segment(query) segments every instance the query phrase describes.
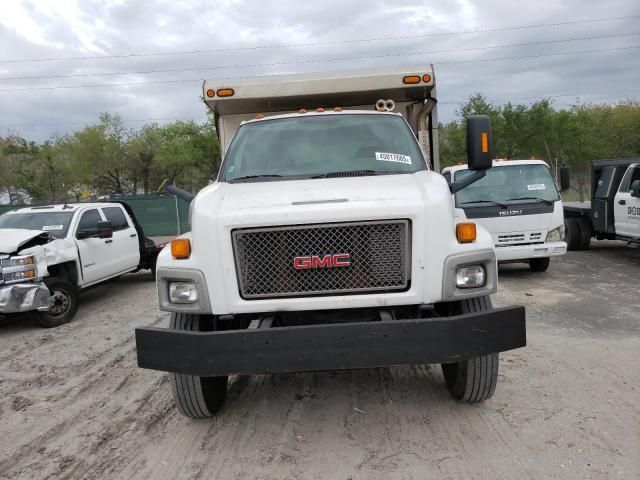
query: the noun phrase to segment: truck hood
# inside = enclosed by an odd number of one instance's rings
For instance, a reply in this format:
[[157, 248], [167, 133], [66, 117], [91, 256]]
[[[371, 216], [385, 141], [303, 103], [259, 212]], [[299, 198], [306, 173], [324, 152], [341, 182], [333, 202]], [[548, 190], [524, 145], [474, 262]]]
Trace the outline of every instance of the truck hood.
[[43, 245], [49, 242], [51, 238], [49, 234], [45, 232], [36, 230], [14, 229], [0, 229], [0, 254], [13, 254], [19, 252], [21, 249], [37, 245]]
[[[523, 243], [544, 241], [549, 230], [555, 229], [564, 223], [562, 201], [556, 201], [552, 207], [548, 207], [543, 204], [511, 205], [509, 210], [491, 207], [495, 211], [489, 216], [476, 217], [472, 214], [467, 217], [486, 228], [492, 236], [496, 245], [506, 242], [511, 243], [515, 242]], [[457, 214], [464, 216], [463, 209], [457, 209]], [[509, 212], [502, 217], [497, 214], [501, 211]], [[473, 212], [473, 209], [468, 209], [468, 212]], [[524, 216], [521, 212], [525, 212]]]
[[384, 205], [412, 205], [423, 204], [433, 190], [434, 174], [430, 172], [420, 172], [413, 174], [404, 174], [307, 180], [230, 184], [222, 184], [220, 207], [227, 225], [243, 223], [251, 216], [255, 220], [260, 216], [267, 216], [278, 211], [294, 214], [295, 211], [330, 210], [343, 210]]

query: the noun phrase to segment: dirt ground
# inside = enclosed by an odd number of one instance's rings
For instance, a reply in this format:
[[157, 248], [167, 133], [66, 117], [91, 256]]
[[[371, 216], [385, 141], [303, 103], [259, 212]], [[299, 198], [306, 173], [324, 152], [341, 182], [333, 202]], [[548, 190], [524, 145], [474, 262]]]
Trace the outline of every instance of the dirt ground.
[[640, 251], [614, 242], [598, 242], [589, 252], [573, 252], [553, 262], [547, 274], [531, 274], [524, 265], [501, 266], [500, 291], [494, 298], [495, 305], [522, 304], [528, 307], [528, 347], [501, 355], [499, 384], [494, 398], [480, 405], [457, 404], [445, 390], [438, 366], [399, 367], [352, 371], [233, 378], [227, 402], [216, 419], [196, 421], [181, 417], [172, 402], [167, 374], [136, 368], [133, 330], [138, 325], [167, 326], [168, 316], [157, 309], [153, 283], [148, 274], [130, 275], [85, 293], [75, 322], [49, 331], [19, 320], [0, 324], [0, 479], [62, 478], [227, 479], [539, 479], [640, 479], [640, 294]]

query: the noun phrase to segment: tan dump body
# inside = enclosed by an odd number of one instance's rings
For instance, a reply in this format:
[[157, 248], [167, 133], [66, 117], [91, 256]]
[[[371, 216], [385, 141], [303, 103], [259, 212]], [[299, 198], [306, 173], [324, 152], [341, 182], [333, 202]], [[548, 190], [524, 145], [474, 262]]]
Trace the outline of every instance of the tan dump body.
[[[402, 114], [415, 133], [423, 151], [432, 168], [439, 171], [435, 80], [433, 66], [372, 69], [343, 72], [331, 72], [258, 77], [221, 81], [205, 81], [203, 85], [203, 99], [215, 114], [217, 131], [223, 156], [242, 121], [253, 119], [258, 115], [294, 113], [301, 109], [314, 110], [318, 108], [331, 109], [339, 107], [345, 110], [375, 110], [376, 101], [391, 99], [396, 103], [395, 111]], [[234, 92], [232, 96], [223, 97], [217, 94], [223, 89]], [[406, 83], [405, 77], [419, 78], [419, 83]]]

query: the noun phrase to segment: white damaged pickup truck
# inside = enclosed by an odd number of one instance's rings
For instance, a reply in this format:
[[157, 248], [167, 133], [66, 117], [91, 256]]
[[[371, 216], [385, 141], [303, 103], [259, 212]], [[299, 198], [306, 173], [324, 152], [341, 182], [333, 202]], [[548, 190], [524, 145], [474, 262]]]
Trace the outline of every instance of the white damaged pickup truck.
[[73, 320], [78, 308], [78, 291], [124, 274], [142, 269], [155, 270], [155, 262], [162, 245], [156, 245], [145, 237], [129, 206], [123, 203], [85, 203], [28, 207], [6, 213], [0, 217], [0, 315], [18, 314], [34, 317], [42, 327], [55, 327]]

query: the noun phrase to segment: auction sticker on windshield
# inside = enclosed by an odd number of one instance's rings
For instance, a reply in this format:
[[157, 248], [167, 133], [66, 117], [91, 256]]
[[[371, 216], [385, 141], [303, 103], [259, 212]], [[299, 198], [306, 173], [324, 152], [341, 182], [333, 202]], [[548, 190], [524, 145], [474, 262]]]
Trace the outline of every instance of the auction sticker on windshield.
[[411, 157], [406, 155], [390, 153], [375, 152], [376, 160], [381, 161], [400, 163], [408, 165], [411, 165]]
[[46, 225], [42, 227], [43, 232], [44, 231], [62, 230], [64, 229], [64, 225]]
[[528, 190], [531, 191], [541, 190], [545, 190], [546, 188], [545, 184], [529, 184], [531, 185], [527, 185]]

